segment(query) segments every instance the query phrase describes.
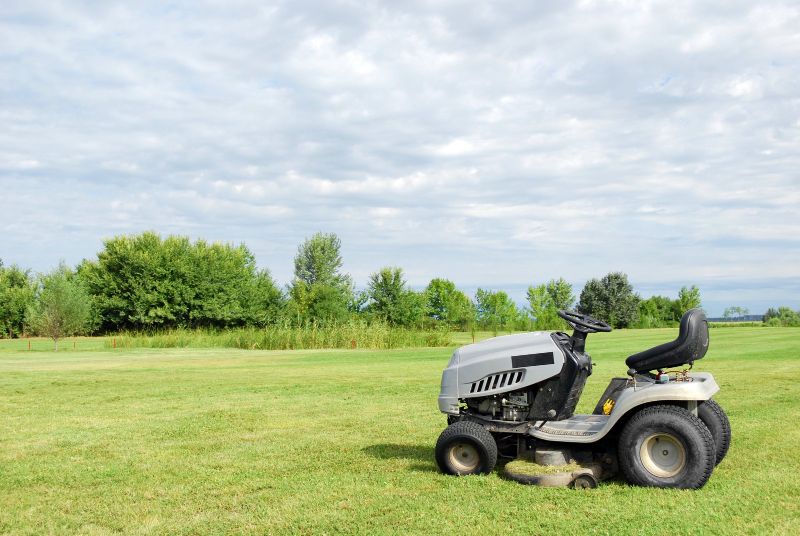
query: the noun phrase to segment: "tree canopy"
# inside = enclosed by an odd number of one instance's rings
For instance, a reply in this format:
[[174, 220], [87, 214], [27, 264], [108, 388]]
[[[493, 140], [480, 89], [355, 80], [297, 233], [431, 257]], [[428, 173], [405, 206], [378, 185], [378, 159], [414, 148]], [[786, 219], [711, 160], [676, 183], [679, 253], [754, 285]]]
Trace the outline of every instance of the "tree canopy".
[[548, 283], [529, 287], [527, 293], [527, 297], [530, 315], [534, 321], [535, 329], [542, 330], [564, 329], [565, 322], [557, 315], [558, 310], [572, 310], [575, 299], [572, 289], [572, 285], [562, 278], [558, 279], [551, 279]]
[[425, 297], [421, 294], [407, 288], [402, 269], [397, 267], [385, 267], [371, 274], [369, 278], [367, 293], [368, 299], [367, 310], [374, 315], [392, 325], [411, 326], [419, 322], [424, 313], [425, 303]]
[[85, 261], [79, 268], [79, 274], [94, 297], [103, 330], [140, 329], [147, 330], [168, 327], [206, 327], [221, 328], [268, 322], [265, 312], [279, 307], [284, 299], [267, 271], [257, 271], [254, 257], [245, 246], [197, 241], [193, 243], [186, 237], [172, 236], [163, 239], [155, 233], [146, 232], [139, 235], [115, 237], [106, 241], [96, 261]]
[[25, 315], [28, 308], [33, 305], [35, 297], [35, 286], [29, 270], [24, 270], [14, 265], [5, 268], [0, 259], [0, 336], [18, 337], [25, 332]]
[[455, 283], [449, 280], [441, 278], [435, 278], [426, 286], [425, 295], [427, 300], [426, 313], [429, 317], [452, 326], [464, 327], [471, 322], [475, 315], [474, 305], [467, 295], [456, 287]]
[[26, 316], [27, 322], [35, 333], [53, 339], [57, 351], [58, 341], [65, 337], [82, 333], [86, 328], [89, 320], [91, 299], [86, 289], [71, 270], [62, 263], [52, 272], [40, 277], [38, 284], [36, 301], [28, 310]]
[[628, 281], [627, 275], [621, 272], [614, 272], [608, 274], [601, 279], [592, 279], [586, 283], [580, 295], [578, 310], [608, 323], [615, 328], [622, 328], [629, 327], [635, 324], [639, 317], [638, 305], [640, 300], [639, 296], [633, 292], [633, 287]]
[[486, 290], [479, 288], [476, 293], [476, 314], [478, 322], [485, 328], [489, 328], [496, 332], [500, 328], [516, 324], [520, 319], [520, 314], [513, 300], [503, 291], [496, 291]]
[[351, 289], [352, 283], [350, 276], [341, 272], [343, 262], [341, 254], [341, 242], [336, 234], [319, 232], [304, 241], [298, 248], [294, 261], [294, 272], [295, 278], [309, 286], [318, 285], [326, 285], [347, 290]]
[[341, 253], [341, 241], [336, 234], [316, 233], [299, 246], [294, 261], [294, 279], [289, 289], [290, 303], [290, 315], [300, 321], [313, 321], [318, 322], [341, 321], [348, 317], [354, 298], [353, 284], [349, 275], [341, 272], [343, 263]]

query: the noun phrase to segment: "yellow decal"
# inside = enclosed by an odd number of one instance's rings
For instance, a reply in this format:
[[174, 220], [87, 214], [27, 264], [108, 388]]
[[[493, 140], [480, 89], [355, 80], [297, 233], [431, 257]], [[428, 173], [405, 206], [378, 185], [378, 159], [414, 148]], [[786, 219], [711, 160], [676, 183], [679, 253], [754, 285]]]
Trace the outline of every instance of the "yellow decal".
[[610, 415], [611, 412], [614, 406], [615, 402], [613, 399], [609, 398], [605, 402], [603, 406], [603, 414], [606, 415]]

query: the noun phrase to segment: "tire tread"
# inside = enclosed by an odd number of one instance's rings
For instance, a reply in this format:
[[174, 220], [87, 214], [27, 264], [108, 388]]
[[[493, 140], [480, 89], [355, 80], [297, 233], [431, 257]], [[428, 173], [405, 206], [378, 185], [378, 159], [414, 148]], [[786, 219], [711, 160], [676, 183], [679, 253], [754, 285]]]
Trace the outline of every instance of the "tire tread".
[[[635, 485], [662, 487], [673, 487], [687, 489], [699, 489], [707, 482], [715, 466], [715, 447], [712, 435], [708, 428], [700, 419], [684, 408], [672, 405], [656, 405], [642, 409], [632, 416], [625, 426], [619, 439], [619, 446], [620, 466], [627, 480]], [[643, 468], [639, 471], [632, 460], [625, 459], [630, 443], [636, 439], [636, 434], [643, 421], [669, 421], [678, 422], [673, 419], [680, 419], [688, 427], [690, 431], [698, 434], [705, 451], [699, 454], [703, 457], [693, 472], [692, 467], [688, 470], [696, 474], [687, 475], [688, 480], [681, 482], [660, 482], [657, 478], [649, 476]]]
[[[729, 449], [731, 441], [731, 427], [729, 419], [721, 406], [712, 399], [698, 403], [698, 412], [701, 419], [707, 426], [712, 433], [715, 444], [715, 452], [716, 456], [715, 465], [718, 465], [725, 457]], [[709, 420], [709, 417], [715, 420], [719, 428], [716, 435]], [[704, 418], [700, 413], [706, 411], [711, 413]]]

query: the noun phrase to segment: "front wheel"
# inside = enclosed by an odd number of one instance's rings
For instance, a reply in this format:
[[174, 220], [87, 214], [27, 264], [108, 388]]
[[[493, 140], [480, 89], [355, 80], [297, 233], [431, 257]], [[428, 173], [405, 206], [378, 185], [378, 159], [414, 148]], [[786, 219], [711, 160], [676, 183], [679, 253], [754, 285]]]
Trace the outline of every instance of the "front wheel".
[[714, 468], [716, 451], [714, 441], [710, 431], [702, 421], [687, 410], [676, 406], [660, 405], [646, 408], [636, 413], [626, 424], [619, 439], [618, 452], [620, 466], [629, 482], [643, 486], [669, 488], [698, 489], [706, 483]]
[[474, 422], [460, 421], [452, 424], [443, 431], [436, 444], [435, 451], [436, 462], [442, 472], [453, 475], [466, 475], [487, 473], [491, 472], [497, 461], [497, 445], [491, 434], [482, 426]]

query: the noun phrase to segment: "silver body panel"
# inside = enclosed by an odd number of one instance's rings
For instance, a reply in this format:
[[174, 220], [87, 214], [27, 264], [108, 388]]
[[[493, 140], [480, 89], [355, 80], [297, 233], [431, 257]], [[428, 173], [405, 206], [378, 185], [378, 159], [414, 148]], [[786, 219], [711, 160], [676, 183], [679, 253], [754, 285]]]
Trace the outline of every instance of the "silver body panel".
[[[550, 332], [530, 332], [497, 337], [462, 347], [456, 350], [442, 376], [441, 389], [438, 402], [440, 410], [445, 413], [459, 415], [459, 398], [484, 397], [490, 395], [519, 389], [539, 383], [560, 373], [564, 363], [564, 354], [552, 338]], [[552, 353], [552, 363], [530, 366], [513, 367], [512, 358], [517, 356]]]
[[558, 442], [591, 443], [599, 440], [608, 434], [621, 417], [637, 407], [651, 402], [674, 401], [696, 402], [710, 399], [720, 388], [710, 373], [691, 373], [689, 382], [673, 382], [662, 384], [643, 378], [637, 378], [637, 384], [627, 388], [620, 393], [610, 415], [575, 415], [569, 419], [558, 421], [538, 421], [528, 430], [528, 434], [539, 439]]

